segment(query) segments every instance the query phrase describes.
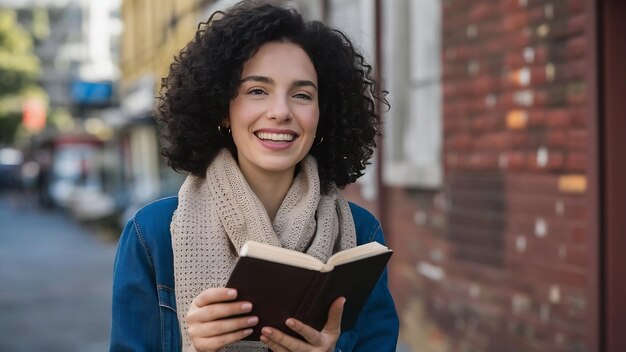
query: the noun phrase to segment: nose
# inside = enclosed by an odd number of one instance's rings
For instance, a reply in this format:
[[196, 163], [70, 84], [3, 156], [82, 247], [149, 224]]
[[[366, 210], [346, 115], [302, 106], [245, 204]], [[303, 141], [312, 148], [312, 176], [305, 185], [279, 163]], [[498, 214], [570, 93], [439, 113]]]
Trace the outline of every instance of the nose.
[[291, 108], [289, 104], [288, 98], [280, 96], [275, 95], [270, 101], [268, 108], [267, 116], [271, 119], [275, 119], [283, 121], [287, 121], [291, 119], [292, 115]]

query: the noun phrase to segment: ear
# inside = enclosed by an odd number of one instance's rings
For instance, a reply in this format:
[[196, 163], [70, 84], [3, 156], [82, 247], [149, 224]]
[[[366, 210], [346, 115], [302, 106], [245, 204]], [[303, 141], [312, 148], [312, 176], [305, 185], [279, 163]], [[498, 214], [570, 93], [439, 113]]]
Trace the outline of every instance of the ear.
[[221, 122], [221, 125], [227, 128], [230, 128], [230, 119], [228, 118], [223, 118]]

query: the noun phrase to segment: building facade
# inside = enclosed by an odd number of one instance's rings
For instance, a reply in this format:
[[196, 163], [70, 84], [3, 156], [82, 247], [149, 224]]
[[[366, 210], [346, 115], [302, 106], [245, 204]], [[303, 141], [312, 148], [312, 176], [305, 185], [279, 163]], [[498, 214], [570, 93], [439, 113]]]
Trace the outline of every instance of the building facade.
[[[625, 194], [618, 181], [625, 173], [617, 153], [624, 148], [620, 135], [626, 131], [618, 112], [623, 103], [614, 94], [624, 88], [623, 71], [616, 63], [624, 59], [624, 45], [614, 39], [625, 28], [618, 19], [626, 7], [615, 1], [544, 1], [522, 0], [482, 1], [457, 0], [439, 1], [413, 0], [384, 3], [382, 45], [384, 78], [392, 100], [392, 108], [386, 115], [382, 178], [378, 199], [370, 203], [383, 220], [387, 239], [396, 252], [390, 266], [391, 284], [401, 317], [401, 340], [411, 351], [620, 351], [625, 344], [623, 333], [624, 306], [618, 298], [624, 291], [625, 261], [617, 254], [625, 248], [619, 229]], [[429, 22], [437, 22], [433, 4], [440, 12], [439, 40], [424, 32]], [[441, 170], [441, 183], [419, 171], [421, 164], [436, 168], [438, 159]], [[357, 199], [368, 202], [357, 188], [347, 191]], [[422, 67], [433, 52], [440, 62]], [[440, 98], [431, 91], [440, 82]], [[423, 24], [421, 16], [429, 12], [433, 15]], [[441, 135], [441, 143], [429, 144]]]

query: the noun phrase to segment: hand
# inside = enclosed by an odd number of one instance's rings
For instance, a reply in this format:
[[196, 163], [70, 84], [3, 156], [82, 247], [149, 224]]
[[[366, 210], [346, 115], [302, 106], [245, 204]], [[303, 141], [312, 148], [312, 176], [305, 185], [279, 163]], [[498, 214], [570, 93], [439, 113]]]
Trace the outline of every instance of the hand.
[[260, 340], [275, 352], [298, 352], [303, 351], [328, 352], [333, 350], [341, 332], [341, 320], [345, 299], [346, 298], [340, 297], [332, 304], [328, 315], [328, 319], [322, 330], [318, 331], [311, 327], [295, 319], [291, 318], [287, 319], [286, 325], [303, 337], [307, 341], [303, 341], [288, 335], [275, 328], [269, 327], [262, 327]]
[[194, 299], [187, 313], [186, 320], [192, 344], [198, 352], [213, 352], [233, 342], [241, 340], [252, 333], [251, 327], [258, 323], [258, 316], [246, 316], [227, 319], [230, 317], [250, 312], [252, 308], [251, 302], [234, 301], [237, 295], [236, 290], [225, 288], [211, 288], [204, 291]]

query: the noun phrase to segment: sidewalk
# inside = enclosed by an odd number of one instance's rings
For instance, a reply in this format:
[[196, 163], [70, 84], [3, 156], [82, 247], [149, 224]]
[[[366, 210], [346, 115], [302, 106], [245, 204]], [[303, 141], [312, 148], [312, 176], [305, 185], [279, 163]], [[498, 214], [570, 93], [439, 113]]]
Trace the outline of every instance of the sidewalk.
[[116, 245], [113, 241], [101, 239], [94, 233], [76, 224], [59, 211], [44, 211], [20, 195], [0, 195], [0, 281], [2, 285], [0, 298], [0, 351], [20, 352], [41, 351], [104, 351], [108, 349], [110, 318], [112, 268]]

